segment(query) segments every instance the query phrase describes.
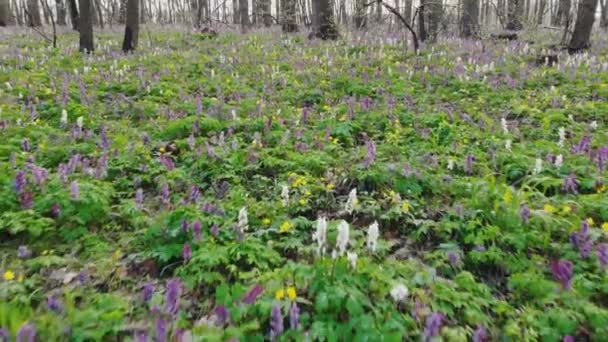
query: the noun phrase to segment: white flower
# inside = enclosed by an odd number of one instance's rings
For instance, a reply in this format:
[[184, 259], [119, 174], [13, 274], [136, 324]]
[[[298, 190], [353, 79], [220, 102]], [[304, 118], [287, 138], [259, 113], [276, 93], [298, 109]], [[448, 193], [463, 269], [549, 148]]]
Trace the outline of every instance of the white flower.
[[83, 117], [81, 116], [79, 117], [78, 117], [76, 122], [78, 127], [81, 128], [83, 127]]
[[592, 130], [594, 130], [598, 128], [598, 124], [597, 121], [593, 120], [595, 121], [592, 121], [589, 125]]
[[403, 301], [407, 298], [409, 294], [409, 290], [408, 289], [405, 285], [401, 284], [394, 286], [390, 291], [390, 294], [394, 301], [398, 303]]
[[455, 165], [455, 161], [453, 159], [449, 159], [448, 161], [447, 168], [449, 170], [453, 170]]
[[563, 157], [561, 154], [557, 156], [555, 160], [555, 164], [554, 162], [555, 167], [560, 168], [563, 164]]
[[336, 247], [340, 256], [343, 256], [346, 251], [347, 246], [349, 242], [349, 225], [346, 221], [342, 220], [338, 226], [338, 234], [337, 236]]
[[349, 193], [347, 202], [345, 206], [345, 211], [350, 214], [354, 211], [355, 207], [358, 202], [357, 197], [357, 192], [356, 188], [353, 188]]
[[66, 126], [68, 122], [68, 115], [66, 110], [64, 108], [61, 113], [61, 115], [60, 122], [61, 126]]
[[248, 214], [247, 209], [248, 208], [244, 207], [240, 209], [238, 216], [238, 221], [237, 226], [239, 230], [239, 231], [243, 232], [248, 230]]
[[7, 90], [10, 90], [8, 91], [12, 90], [12, 87], [10, 83], [9, 82], [5, 82], [5, 87], [6, 85]]
[[558, 131], [559, 138], [558, 145], [559, 147], [563, 147], [565, 142], [566, 136], [565, 128], [564, 127], [560, 127]]
[[502, 129], [504, 134], [508, 134], [509, 132], [508, 126], [507, 122], [505, 118], [501, 118], [501, 123]]
[[512, 140], [508, 139], [505, 142], [505, 146], [506, 150], [511, 151], [512, 144]]
[[316, 233], [315, 231], [312, 236], [313, 240], [317, 242], [318, 252], [320, 255], [324, 254], [326, 241], [327, 227], [327, 219], [324, 217], [319, 217], [317, 221]]
[[379, 235], [379, 227], [377, 221], [375, 221], [369, 226], [368, 230], [367, 241], [367, 248], [371, 250], [373, 252], [375, 252], [377, 247], [377, 242]]
[[357, 264], [358, 255], [356, 253], [352, 252], [347, 252], [347, 259], [353, 269], [355, 269]]
[[538, 174], [542, 172], [542, 159], [540, 158], [536, 158], [534, 170], [534, 174]]
[[215, 75], [215, 73], [214, 69], [211, 69], [211, 78], [213, 79]]
[[282, 189], [281, 196], [282, 200], [282, 204], [285, 208], [288, 205], [289, 201], [289, 189], [287, 185], [282, 185]]

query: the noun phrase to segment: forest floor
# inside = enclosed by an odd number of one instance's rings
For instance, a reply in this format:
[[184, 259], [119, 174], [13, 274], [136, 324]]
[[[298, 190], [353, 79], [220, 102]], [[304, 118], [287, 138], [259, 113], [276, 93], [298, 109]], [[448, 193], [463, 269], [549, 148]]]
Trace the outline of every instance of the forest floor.
[[138, 51], [125, 57], [120, 51], [120, 32], [96, 33], [96, 53], [83, 57], [77, 52], [78, 35], [61, 33], [57, 50], [33, 32], [13, 32], [0, 38], [0, 323], [1, 333], [24, 336], [35, 331], [40, 341], [155, 340], [205, 341], [320, 340], [393, 341], [441, 338], [446, 341], [560, 341], [567, 335], [598, 341], [608, 335], [608, 187], [604, 184], [608, 170], [608, 37], [597, 34], [589, 54], [574, 56], [560, 54], [557, 66], [538, 66], [536, 60], [544, 45], [558, 41], [559, 34], [537, 33], [536, 43], [445, 39], [421, 49], [419, 56], [403, 50], [397, 35], [348, 37], [337, 42], [308, 41], [302, 35], [284, 36], [272, 31], [241, 35], [225, 32], [213, 39], [185, 33], [143, 29]]

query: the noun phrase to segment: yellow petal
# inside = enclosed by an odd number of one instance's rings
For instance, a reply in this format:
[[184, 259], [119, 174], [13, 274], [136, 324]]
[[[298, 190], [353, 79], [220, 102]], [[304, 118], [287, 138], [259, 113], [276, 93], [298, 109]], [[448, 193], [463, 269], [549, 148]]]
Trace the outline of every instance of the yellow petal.
[[276, 290], [275, 297], [277, 300], [281, 300], [285, 297], [285, 293], [284, 289], [279, 289], [277, 292]]
[[297, 293], [295, 287], [291, 286], [287, 288], [287, 295], [290, 300], [295, 300], [297, 296]]

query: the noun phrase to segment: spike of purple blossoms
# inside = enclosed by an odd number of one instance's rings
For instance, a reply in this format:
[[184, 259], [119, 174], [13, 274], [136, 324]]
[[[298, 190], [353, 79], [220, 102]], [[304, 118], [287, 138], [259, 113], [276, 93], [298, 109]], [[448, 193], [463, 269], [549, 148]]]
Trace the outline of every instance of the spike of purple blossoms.
[[215, 314], [217, 318], [217, 325], [221, 327], [225, 325], [228, 322], [229, 318], [229, 313], [227, 308], [223, 305], [219, 305], [214, 311]]
[[31, 252], [27, 246], [23, 245], [20, 245], [17, 250], [17, 254], [18, 258], [22, 259], [26, 259], [30, 257], [31, 256]]
[[468, 154], [465, 161], [465, 167], [464, 167], [466, 175], [472, 175], [473, 171], [473, 167], [475, 159], [476, 159], [474, 155]]
[[197, 235], [196, 234], [196, 232], [199, 232], [199, 234], [202, 230], [202, 225], [200, 221], [198, 220], [197, 220], [192, 224], [192, 228], [193, 234]]
[[558, 261], [553, 261], [551, 264], [551, 270], [555, 279], [560, 282], [563, 290], [568, 290], [572, 287], [573, 265], [569, 260], [560, 260]]
[[580, 228], [578, 232], [572, 232], [569, 237], [570, 241], [574, 248], [578, 250], [583, 258], [587, 258], [590, 254], [593, 247], [593, 243], [590, 237], [588, 232], [589, 228], [587, 221], [583, 220], [581, 224]]
[[150, 301], [155, 291], [155, 288], [153, 284], [151, 283], [147, 283], [143, 286], [142, 293], [142, 301], [146, 303]]
[[573, 154], [578, 154], [589, 153], [590, 149], [591, 141], [591, 137], [586, 135], [587, 136], [583, 136], [578, 144], [573, 146], [571, 150]]
[[577, 194], [578, 194], [578, 187], [579, 183], [577, 179], [576, 175], [573, 171], [572, 173], [564, 178], [563, 186], [563, 190], [568, 193]]
[[175, 316], [179, 309], [179, 302], [181, 294], [182, 289], [182, 285], [179, 279], [174, 278], [168, 281], [167, 288], [165, 298], [165, 309], [166, 313], [171, 314], [169, 315]]
[[215, 152], [214, 148], [207, 142], [205, 142], [205, 146], [207, 154], [208, 157], [213, 159], [217, 158], [217, 154]]
[[187, 143], [191, 150], [194, 150], [196, 146], [196, 142], [194, 137], [195, 136], [191, 134], [188, 138]]
[[600, 265], [603, 270], [606, 270], [608, 267], [608, 244], [603, 243], [598, 246], [597, 255], [598, 253], [598, 258]]
[[7, 328], [2, 327], [1, 329], [0, 327], [0, 342], [9, 342], [10, 338], [10, 333]]
[[196, 115], [201, 115], [203, 111], [203, 109], [202, 100], [200, 95], [196, 95], [195, 100], [196, 112], [195, 110]]
[[565, 337], [564, 335], [563, 342], [575, 342], [575, 337], [570, 335], [566, 335]]
[[201, 240], [202, 226], [199, 221], [199, 224], [197, 225], [193, 225], [193, 229], [192, 230], [194, 239], [197, 241]]
[[192, 251], [190, 246], [189, 243], [185, 243], [183, 247], [182, 254], [184, 264], [188, 262], [192, 257]]
[[270, 328], [271, 328], [270, 333], [271, 340], [276, 340], [283, 332], [284, 328], [283, 321], [283, 317], [281, 312], [281, 308], [279, 304], [274, 304], [271, 311]]
[[104, 127], [102, 126], [100, 129], [100, 140], [98, 146], [103, 150], [108, 150], [110, 147], [110, 142], [107, 136], [107, 134]]
[[99, 160], [98, 159], [97, 166], [95, 172], [96, 178], [101, 179], [105, 178], [107, 176], [108, 160], [109, 158], [107, 154], [103, 154]]
[[144, 197], [143, 190], [142, 188], [138, 188], [136, 191], [135, 196], [135, 202], [137, 207], [140, 208], [143, 206]]
[[477, 328], [474, 333], [472, 340], [474, 342], [485, 342], [489, 341], [489, 337], [487, 331], [485, 327], [481, 325], [478, 325]]
[[167, 340], [167, 325], [165, 321], [162, 317], [161, 318], [160, 316], [156, 318], [155, 325], [155, 338], [156, 336], [155, 342], [166, 342]]
[[312, 109], [308, 106], [306, 106], [302, 108], [302, 113], [300, 123], [302, 124], [306, 124], [308, 121], [311, 110]]
[[19, 195], [19, 200], [21, 205], [23, 209], [31, 209], [33, 205], [33, 195], [31, 192], [27, 191]]
[[184, 218], [181, 222], [181, 229], [183, 233], [187, 234], [189, 230], [189, 224], [187, 220], [185, 219]]
[[35, 328], [31, 325], [26, 323], [27, 324], [22, 325], [18, 331], [16, 337], [16, 342], [34, 342], [36, 338], [36, 332]]
[[197, 185], [192, 185], [190, 191], [189, 198], [189, 202], [193, 204], [195, 204], [198, 200], [200, 196], [200, 191]]
[[38, 185], [43, 185], [46, 181], [48, 178], [48, 172], [45, 168], [34, 166], [32, 169], [32, 173], [34, 177], [35, 183]]
[[56, 203], [52, 205], [51, 210], [51, 215], [56, 218], [58, 218], [60, 216], [61, 212], [61, 208], [59, 204], [57, 203]]
[[137, 342], [147, 342], [149, 341], [147, 333], [144, 331], [139, 331], [134, 334], [133, 340]]
[[210, 232], [213, 236], [217, 238], [219, 234], [219, 226], [217, 224], [213, 224], [210, 230]]
[[256, 300], [263, 292], [263, 288], [260, 284], [256, 284], [256, 285], [252, 287], [244, 297], [243, 296], [242, 302], [248, 305], [249, 305], [253, 304]]
[[160, 162], [165, 166], [168, 171], [172, 171], [175, 167], [173, 160], [169, 157], [163, 156], [161, 155], [159, 158]]
[[445, 318], [444, 314], [437, 312], [435, 312], [427, 317], [425, 325], [424, 335], [425, 341], [429, 341], [433, 338], [439, 335], [440, 332], [443, 325], [443, 322]]
[[453, 266], [457, 265], [460, 260], [460, 258], [457, 252], [451, 251], [447, 253], [448, 259], [451, 265]]
[[606, 146], [600, 147], [597, 152], [597, 161], [596, 163], [600, 173], [604, 171], [605, 168], [608, 161], [608, 145]]
[[61, 301], [56, 297], [54, 295], [50, 295], [52, 296], [47, 297], [47, 308], [51, 311], [55, 312], [56, 313], [61, 313], [63, 310], [63, 305]]
[[170, 201], [170, 196], [169, 185], [166, 183], [164, 183], [161, 188], [161, 200], [163, 204], [168, 205], [169, 205]]
[[375, 161], [376, 157], [376, 145], [372, 139], [368, 139], [366, 143], [367, 149], [367, 153], [364, 164], [365, 164], [365, 167], [369, 167]]
[[297, 330], [299, 326], [300, 310], [296, 302], [292, 302], [289, 312], [290, 329], [295, 330]]
[[72, 200], [79, 200], [80, 196], [80, 194], [79, 185], [77, 181], [72, 181], [70, 186], [71, 196]]
[[14, 182], [15, 186], [15, 192], [18, 194], [22, 194], [24, 191], [25, 187], [27, 183], [26, 172], [23, 170], [18, 170], [16, 174]]
[[526, 224], [529, 222], [530, 210], [528, 206], [525, 203], [521, 205], [520, 210], [520, 217], [525, 224]]
[[28, 152], [30, 151], [30, 144], [28, 139], [26, 138], [22, 140], [21, 145], [23, 151]]

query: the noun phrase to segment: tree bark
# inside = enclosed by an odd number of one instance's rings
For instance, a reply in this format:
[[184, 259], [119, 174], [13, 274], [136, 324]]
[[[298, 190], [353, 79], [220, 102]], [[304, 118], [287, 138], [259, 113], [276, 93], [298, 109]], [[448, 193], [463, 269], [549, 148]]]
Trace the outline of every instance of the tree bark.
[[73, 30], [78, 31], [79, 29], [79, 14], [78, 9], [76, 4], [76, 0], [66, 0], [68, 1], [70, 17]]
[[140, 13], [139, 4], [140, 0], [128, 0], [127, 5], [125, 32], [122, 48], [123, 52], [127, 53], [131, 51], [135, 50], [138, 42], [139, 24], [139, 19]]
[[412, 0], [405, 0], [404, 3], [404, 9], [403, 11], [404, 15], [403, 15], [409, 26], [412, 22]]
[[330, 0], [312, 0], [317, 2], [317, 7], [319, 18], [319, 30], [316, 35], [316, 36], [324, 40], [334, 40], [338, 38], [338, 33], [337, 28], [334, 21], [333, 9]]
[[426, 3], [427, 0], [421, 0], [421, 4], [418, 11], [418, 17], [419, 35], [419, 39], [422, 43], [423, 42], [427, 40], [427, 33], [425, 24], [425, 20], [426, 12], [428, 12], [427, 6]]
[[79, 18], [79, 30], [80, 32], [79, 49], [82, 52], [90, 53], [94, 50], [93, 29], [92, 16], [93, 16], [91, 4], [91, 0], [79, 0], [80, 13]]
[[508, 0], [507, 17], [507, 21], [506, 30], [520, 31], [523, 27], [522, 21], [523, 11], [523, 0]]
[[271, 6], [271, 0], [258, 0], [260, 4], [260, 12], [262, 19], [262, 21], [265, 27], [269, 27], [272, 25]]
[[238, 6], [238, 0], [232, 0], [233, 8], [233, 24], [239, 24], [239, 18], [240, 14]]
[[57, 25], [59, 25], [63, 26], [67, 25], [66, 18], [67, 13], [66, 12], [66, 8], [63, 0], [55, 0], [56, 9], [57, 17], [56, 21]]
[[248, 0], [239, 0], [240, 23], [241, 27], [241, 31], [245, 33], [248, 28], [249, 24], [249, 15]]
[[123, 24], [127, 23], [126, 22], [126, 12], [127, 0], [119, 0], [118, 22], [118, 23]]
[[565, 26], [567, 23], [569, 19], [572, 4], [572, 0], [559, 0], [556, 14], [553, 19], [552, 24], [552, 25], [557, 26]]
[[[296, 22], [296, 5], [295, 0], [281, 0], [281, 13], [282, 17], [281, 21], [282, 25], [282, 32], [286, 33], [298, 32], [298, 26]], [[313, 22], [315, 17], [313, 13]], [[314, 9], [314, 3], [313, 6]]]
[[378, 2], [377, 4], [376, 2], [376, 8], [375, 6], [376, 12], [376, 17], [375, 19], [377, 23], [380, 23], [382, 19], [382, 4]]
[[461, 37], [465, 38], [476, 37], [478, 36], [478, 31], [479, 25], [478, 21], [479, 15], [479, 4], [478, 0], [464, 0], [461, 18]]
[[103, 29], [104, 27], [103, 14], [100, 0], [93, 0], [95, 5], [94, 7], [96, 11], [97, 12], [93, 14], [96, 19], [96, 23]]
[[12, 14], [9, 0], [0, 0], [0, 27], [4, 27], [8, 26], [12, 24], [11, 20]]
[[428, 15], [428, 37], [431, 41], [435, 41], [439, 32], [439, 26], [442, 19], [443, 6], [441, 2], [436, 1], [432, 1], [427, 4], [428, 9], [426, 12]]
[[590, 46], [590, 36], [595, 19], [596, 10], [598, 4], [598, 0], [581, 0], [578, 7], [577, 18], [571, 40], [568, 46], [569, 53], [578, 53], [589, 48]]
[[354, 0], [355, 2], [355, 8], [354, 21], [356, 29], [362, 29], [366, 28], [367, 24], [367, 19], [366, 15], [367, 9], [364, 5], [365, 5], [365, 0]]
[[536, 21], [537, 25], [543, 25], [544, 13], [546, 9], [546, 0], [539, 0], [539, 3], [538, 8]]
[[600, 17], [600, 27], [606, 29], [604, 28], [608, 28], [608, 1], [604, 0], [601, 0], [600, 3], [601, 14]]
[[27, 22], [28, 26], [33, 27], [38, 27], [42, 26], [42, 23], [40, 11], [38, 0], [27, 0]]

